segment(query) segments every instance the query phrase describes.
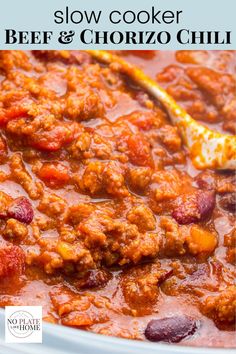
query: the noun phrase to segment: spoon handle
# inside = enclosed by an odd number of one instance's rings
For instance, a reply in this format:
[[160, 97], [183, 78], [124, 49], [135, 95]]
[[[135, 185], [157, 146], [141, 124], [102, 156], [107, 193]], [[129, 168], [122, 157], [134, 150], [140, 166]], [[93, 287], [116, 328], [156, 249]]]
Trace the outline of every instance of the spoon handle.
[[233, 136], [219, 133], [209, 129], [196, 121], [181, 107], [177, 103], [170, 95], [153, 80], [147, 76], [144, 72], [137, 67], [127, 62], [123, 59], [106, 51], [98, 50], [87, 50], [88, 53], [98, 60], [110, 65], [113, 70], [127, 75], [161, 103], [167, 111], [173, 124], [177, 126], [181, 134], [183, 140], [189, 151], [190, 157], [195, 167], [199, 169], [213, 168], [216, 169], [236, 169], [236, 136]]

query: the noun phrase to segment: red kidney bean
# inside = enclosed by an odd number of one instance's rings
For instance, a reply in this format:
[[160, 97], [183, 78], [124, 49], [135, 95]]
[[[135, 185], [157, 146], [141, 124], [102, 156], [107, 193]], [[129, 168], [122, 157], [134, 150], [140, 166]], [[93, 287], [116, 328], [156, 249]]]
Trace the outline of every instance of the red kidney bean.
[[224, 209], [231, 212], [236, 212], [236, 193], [226, 193], [225, 195], [221, 197], [220, 202], [220, 206]]
[[32, 222], [34, 214], [32, 206], [28, 199], [25, 197], [19, 197], [12, 202], [8, 208], [7, 213], [8, 217], [13, 218], [19, 221], [24, 223], [29, 224]]
[[215, 206], [215, 192], [213, 191], [203, 190], [205, 191], [200, 191], [179, 197], [177, 200], [176, 206], [172, 213], [172, 217], [180, 224], [188, 224], [196, 222], [205, 220], [212, 212]]
[[208, 171], [204, 171], [197, 175], [195, 179], [197, 184], [201, 189], [214, 190], [216, 187], [216, 183], [213, 172]]
[[202, 191], [197, 193], [197, 204], [200, 215], [200, 221], [205, 220], [212, 212], [215, 206], [215, 192], [213, 191]]
[[194, 334], [197, 328], [197, 324], [195, 320], [191, 318], [184, 315], [175, 316], [159, 319], [154, 319], [149, 322], [146, 328], [145, 332], [145, 336], [148, 340], [152, 341], [157, 342], [161, 341], [174, 343], [179, 342], [183, 339], [190, 335]]

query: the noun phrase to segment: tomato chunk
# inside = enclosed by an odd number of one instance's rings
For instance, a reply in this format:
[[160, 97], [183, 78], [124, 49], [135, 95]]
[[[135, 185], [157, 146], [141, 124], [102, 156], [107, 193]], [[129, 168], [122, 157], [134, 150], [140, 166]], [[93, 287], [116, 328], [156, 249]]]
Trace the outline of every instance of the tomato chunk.
[[14, 106], [8, 109], [0, 109], [0, 127], [5, 125], [10, 121], [14, 119], [18, 119], [27, 115], [27, 111], [26, 107], [20, 106]]
[[69, 181], [70, 177], [69, 175], [68, 168], [62, 164], [60, 163], [44, 163], [38, 173], [39, 178], [42, 179], [45, 183], [50, 185], [51, 186], [59, 186], [65, 184]]
[[127, 141], [128, 149], [128, 155], [131, 162], [136, 165], [141, 166], [152, 166], [153, 162], [150, 149], [150, 145], [148, 141], [144, 138], [144, 136], [140, 134], [135, 134], [137, 135], [130, 135]]
[[35, 148], [44, 151], [50, 151], [48, 152], [58, 151], [61, 147], [70, 143], [75, 137], [79, 129], [79, 125], [75, 122], [71, 123], [61, 123], [57, 125], [54, 126], [51, 130], [47, 131], [43, 131], [39, 130], [34, 136], [33, 135], [30, 141], [30, 145]]
[[124, 118], [128, 119], [132, 124], [139, 128], [139, 130], [147, 131], [154, 127], [156, 117], [155, 116], [153, 113], [145, 112], [138, 112], [136, 111], [125, 117]]
[[19, 276], [23, 274], [25, 266], [25, 257], [24, 253], [21, 248], [17, 246], [10, 245], [8, 246], [0, 246], [0, 280], [7, 277], [12, 276]]

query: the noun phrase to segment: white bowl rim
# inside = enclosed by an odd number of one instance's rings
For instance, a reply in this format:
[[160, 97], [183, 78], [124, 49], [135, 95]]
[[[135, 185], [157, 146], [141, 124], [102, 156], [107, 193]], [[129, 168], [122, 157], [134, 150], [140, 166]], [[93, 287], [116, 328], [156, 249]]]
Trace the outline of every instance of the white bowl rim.
[[[231, 348], [221, 348], [199, 347], [157, 343], [145, 342], [134, 340], [118, 338], [89, 332], [64, 326], [43, 322], [43, 345], [39, 344], [6, 344], [4, 338], [4, 331], [0, 331], [0, 352], [7, 354], [16, 354], [20, 353], [29, 354], [41, 354], [43, 349], [49, 354], [59, 354], [61, 353], [68, 354], [135, 354], [203, 354], [228, 354], [235, 353], [235, 349]], [[4, 326], [4, 311], [0, 309], [0, 328]]]

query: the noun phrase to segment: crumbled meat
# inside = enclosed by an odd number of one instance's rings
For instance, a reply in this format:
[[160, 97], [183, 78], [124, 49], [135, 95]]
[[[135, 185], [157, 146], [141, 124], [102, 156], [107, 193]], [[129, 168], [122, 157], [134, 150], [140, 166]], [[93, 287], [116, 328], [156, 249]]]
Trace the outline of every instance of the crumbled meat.
[[88, 295], [81, 295], [74, 293], [68, 289], [62, 289], [58, 288], [51, 292], [51, 296], [52, 302], [56, 311], [61, 318], [62, 325], [77, 327], [86, 327], [95, 323], [104, 323], [108, 321], [110, 312], [113, 312], [112, 305], [106, 297], [97, 294], [91, 293], [86, 294]]
[[45, 212], [45, 214], [51, 217], [57, 217], [62, 214], [65, 211], [66, 207], [66, 202], [61, 198], [55, 194], [47, 194], [45, 193], [38, 206], [38, 210], [44, 212]]
[[216, 323], [234, 323], [236, 314], [236, 289], [233, 285], [232, 287], [229, 287], [224, 290], [222, 290], [219, 294], [211, 296], [208, 296], [203, 303], [202, 308], [203, 313], [213, 318]]
[[149, 167], [137, 167], [135, 168], [130, 168], [129, 173], [129, 175], [130, 185], [136, 189], [141, 190], [145, 189], [148, 185], [150, 181], [151, 177], [152, 171]]
[[109, 195], [113, 195], [117, 197], [123, 197], [128, 195], [128, 191], [125, 185], [124, 172], [125, 172], [122, 168], [117, 162], [113, 161], [107, 163], [103, 163], [98, 161], [94, 162], [90, 162], [86, 168], [83, 175], [82, 180], [79, 180], [79, 185], [82, 190], [89, 191], [93, 195], [103, 191], [104, 189]]
[[7, 209], [11, 202], [12, 202], [12, 198], [8, 195], [5, 193], [1, 191], [0, 192], [0, 219], [3, 218], [5, 218], [7, 215]]
[[127, 304], [131, 307], [132, 315], [136, 316], [141, 313], [142, 315], [151, 313], [154, 306], [158, 300], [159, 293], [159, 289], [158, 285], [167, 277], [171, 275], [171, 269], [162, 269], [159, 263], [155, 264], [151, 264], [139, 266], [133, 268], [125, 272], [124, 276], [122, 278], [121, 283], [124, 297]]
[[112, 161], [105, 165], [103, 172], [103, 182], [104, 182], [107, 193], [116, 197], [124, 197], [129, 195], [128, 191], [125, 185], [125, 181], [124, 176], [125, 172], [122, 168], [117, 162], [113, 161]]
[[8, 219], [6, 223], [6, 225], [3, 231], [3, 235], [6, 239], [11, 240], [22, 240], [28, 235], [28, 231], [27, 226], [20, 222], [14, 219]]
[[137, 225], [139, 229], [139, 231], [150, 231], [155, 229], [156, 223], [154, 215], [150, 209], [146, 206], [141, 204], [132, 208], [128, 213], [127, 215], [127, 219], [129, 222]]
[[24, 163], [20, 154], [15, 154], [11, 156], [10, 165], [12, 177], [12, 178], [18, 182], [23, 187], [30, 197], [31, 199], [35, 199], [39, 198], [41, 193], [42, 193], [42, 187], [40, 183], [36, 182], [35, 182], [26, 169]]
[[79, 224], [82, 220], [87, 218], [93, 213], [95, 209], [93, 205], [84, 203], [82, 203], [80, 204], [71, 206], [68, 211], [67, 220], [74, 225]]
[[175, 220], [169, 217], [165, 217], [163, 216], [160, 221], [160, 225], [161, 227], [164, 231], [164, 236], [162, 242], [162, 252], [167, 255], [174, 255], [172, 254], [182, 255], [186, 253], [185, 244], [186, 240], [186, 236], [181, 230], [177, 223], [176, 224]]
[[84, 242], [87, 247], [91, 248], [98, 247], [105, 250], [104, 253], [100, 253], [100, 258], [103, 257], [105, 262], [109, 265], [116, 263], [120, 264], [133, 263], [138, 263], [143, 257], [153, 257], [157, 255], [159, 250], [159, 238], [156, 234], [148, 233], [140, 233], [136, 225], [130, 224], [113, 219], [106, 215], [101, 214], [101, 215], [92, 214], [89, 218], [79, 224], [80, 237]]
[[179, 151], [181, 147], [181, 139], [178, 133], [178, 132], [177, 128], [170, 125], [166, 125], [162, 127], [161, 127], [158, 133], [159, 137], [164, 145], [168, 148], [167, 149], [173, 152]]
[[169, 171], [159, 171], [154, 173], [151, 180], [150, 187], [150, 203], [151, 207], [156, 213], [160, 213], [167, 209], [173, 208], [173, 201], [180, 195], [184, 184], [186, 190], [190, 189], [191, 191], [191, 187], [189, 184], [189, 178], [178, 171], [174, 169]]

